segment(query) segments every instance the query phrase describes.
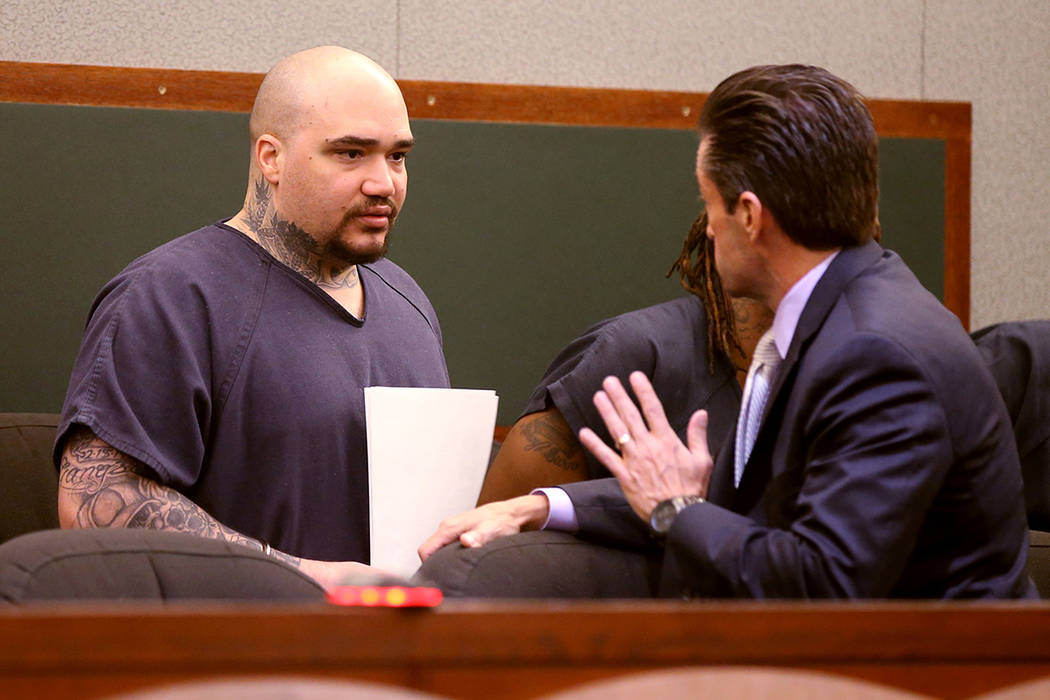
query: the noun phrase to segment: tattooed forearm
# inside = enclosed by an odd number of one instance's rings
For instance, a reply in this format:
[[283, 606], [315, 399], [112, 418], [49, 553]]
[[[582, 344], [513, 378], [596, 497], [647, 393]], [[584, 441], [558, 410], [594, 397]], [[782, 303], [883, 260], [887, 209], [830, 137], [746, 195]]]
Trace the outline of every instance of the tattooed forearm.
[[513, 426], [486, 474], [478, 500], [479, 505], [527, 494], [536, 488], [579, 481], [588, 478], [587, 462], [584, 451], [564, 418], [555, 407], [521, 417]]
[[[61, 461], [59, 477], [59, 504], [63, 522], [68, 526], [86, 528], [123, 527], [178, 531], [263, 549], [263, 544], [220, 523], [192, 501], [176, 491], [158, 483], [150, 476], [142, 463], [112, 447], [85, 428], [77, 428], [68, 438]], [[277, 555], [295, 566], [299, 559], [274, 551]]]
[[560, 416], [544, 415], [522, 426], [522, 435], [525, 439], [524, 450], [528, 452], [539, 452], [546, 461], [567, 470], [579, 470], [583, 462], [582, 447], [568, 426]]

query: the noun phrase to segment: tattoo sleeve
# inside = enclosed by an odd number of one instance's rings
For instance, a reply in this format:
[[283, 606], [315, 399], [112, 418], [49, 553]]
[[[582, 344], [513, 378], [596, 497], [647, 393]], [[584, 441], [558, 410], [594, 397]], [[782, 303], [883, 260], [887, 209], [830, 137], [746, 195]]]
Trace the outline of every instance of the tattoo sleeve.
[[537, 488], [579, 481], [587, 478], [587, 463], [583, 449], [572, 430], [557, 409], [552, 408], [520, 418], [512, 428], [486, 475], [478, 501], [479, 505], [526, 494]]
[[[177, 531], [237, 543], [262, 550], [266, 547], [258, 540], [243, 535], [220, 523], [195, 503], [180, 493], [155, 481], [142, 463], [114, 448], [86, 428], [77, 426], [70, 434], [64, 447], [59, 474], [59, 508], [64, 526], [87, 528], [122, 527]], [[298, 565], [300, 559], [271, 549], [273, 555], [293, 565]]]
[[537, 452], [548, 462], [569, 471], [580, 470], [583, 465], [583, 449], [567, 424], [560, 415], [543, 415], [523, 425], [521, 433], [525, 441], [523, 448], [526, 452]]

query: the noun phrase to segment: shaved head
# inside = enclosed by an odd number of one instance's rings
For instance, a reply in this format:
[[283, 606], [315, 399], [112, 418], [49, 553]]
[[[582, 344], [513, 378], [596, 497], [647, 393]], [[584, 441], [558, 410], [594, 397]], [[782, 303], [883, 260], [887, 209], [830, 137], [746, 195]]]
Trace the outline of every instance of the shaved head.
[[406, 158], [414, 143], [405, 102], [396, 81], [374, 61], [359, 53], [336, 46], [320, 46], [291, 55], [277, 63], [263, 79], [250, 116], [251, 155], [248, 187], [243, 208], [230, 223], [249, 235], [281, 261], [302, 272], [318, 260], [326, 268], [345, 270], [346, 266], [376, 260], [387, 252], [387, 237], [405, 199], [407, 184]]
[[255, 99], [249, 122], [250, 137], [253, 142], [266, 132], [281, 138], [290, 138], [303, 124], [308, 123], [316, 109], [325, 103], [328, 94], [341, 90], [369, 91], [378, 89], [388, 91], [392, 88], [400, 100], [400, 92], [394, 80], [383, 68], [366, 56], [348, 49], [336, 46], [321, 46], [299, 52], [281, 60], [266, 74]]

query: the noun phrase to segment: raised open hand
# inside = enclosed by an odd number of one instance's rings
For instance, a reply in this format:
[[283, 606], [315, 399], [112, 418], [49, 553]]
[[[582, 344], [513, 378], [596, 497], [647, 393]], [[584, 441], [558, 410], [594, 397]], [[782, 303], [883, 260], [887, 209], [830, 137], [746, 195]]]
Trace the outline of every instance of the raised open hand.
[[687, 445], [682, 443], [668, 422], [661, 403], [646, 376], [637, 370], [630, 375], [630, 383], [641, 407], [641, 413], [617, 377], [607, 377], [603, 382], [603, 389], [595, 394], [594, 402], [609, 432], [617, 443], [619, 453], [604, 443], [592, 430], [585, 428], [579, 432], [580, 441], [618, 479], [632, 509], [647, 523], [654, 506], [663, 500], [684, 495], [706, 495], [713, 465], [707, 444], [707, 412], [700, 410], [691, 416], [687, 430]]

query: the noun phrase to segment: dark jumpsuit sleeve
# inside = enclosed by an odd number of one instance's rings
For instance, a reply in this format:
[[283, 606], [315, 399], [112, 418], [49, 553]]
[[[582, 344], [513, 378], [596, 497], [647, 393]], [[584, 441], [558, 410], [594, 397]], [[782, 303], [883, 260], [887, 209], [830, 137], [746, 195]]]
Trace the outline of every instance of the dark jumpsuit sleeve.
[[994, 378], [1009, 412], [1021, 462], [1029, 527], [1036, 530], [1050, 531], [1050, 320], [1035, 320], [996, 324], [974, 332], [972, 336], [984, 361]]
[[159, 274], [147, 263], [132, 264], [102, 290], [93, 305], [72, 374], [62, 413], [55, 450], [56, 463], [60, 458], [64, 439], [74, 424], [84, 425], [116, 449], [148, 465], [160, 483], [182, 490], [196, 482], [202, 465], [213, 404], [207, 316], [207, 309], [193, 288], [184, 285], [178, 270]]
[[[706, 408], [710, 413], [709, 443], [712, 453], [716, 453], [725, 434], [736, 419], [740, 391], [729, 363], [721, 357], [717, 358], [712, 373], [707, 357], [707, 321], [702, 304], [695, 297], [682, 297], [674, 300], [617, 316], [594, 325], [563, 349], [551, 363], [527, 402], [523, 415], [556, 407], [575, 434], [583, 427], [589, 427], [608, 443], [610, 437], [591, 399], [606, 376], [616, 376], [629, 388], [627, 378], [633, 370], [643, 371], [650, 379], [673, 428], [683, 440], [689, 418], [697, 410]], [[588, 478], [605, 478], [611, 474], [587, 452]]]

